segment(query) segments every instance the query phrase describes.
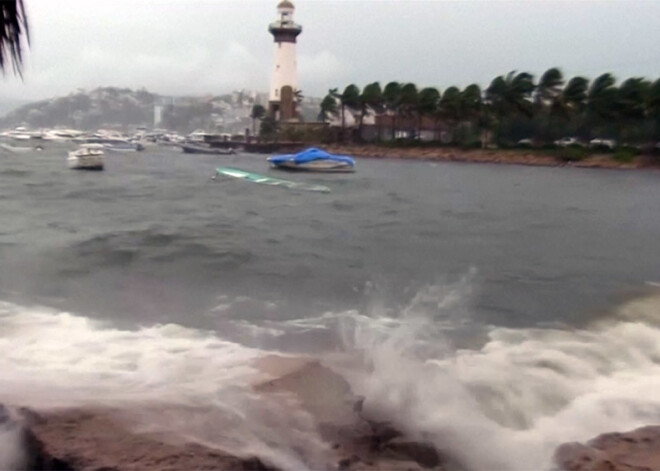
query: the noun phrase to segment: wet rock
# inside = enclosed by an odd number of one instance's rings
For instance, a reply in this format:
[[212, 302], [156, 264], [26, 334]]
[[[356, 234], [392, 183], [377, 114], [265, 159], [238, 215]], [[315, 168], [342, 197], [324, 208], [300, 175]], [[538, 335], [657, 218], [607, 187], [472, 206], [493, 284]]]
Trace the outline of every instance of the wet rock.
[[13, 463], [12, 468], [16, 471], [74, 471], [74, 468], [65, 460], [59, 459], [50, 455], [45, 449], [44, 445], [36, 436], [29, 426], [39, 422], [40, 418], [38, 414], [26, 408], [22, 408], [16, 409], [0, 404], [0, 427], [3, 432], [13, 435], [16, 439], [17, 451], [17, 462]]
[[555, 462], [563, 471], [655, 471], [660, 470], [660, 426], [649, 426], [625, 433], [612, 433], [601, 435], [585, 444], [577, 443], [569, 443], [561, 445], [555, 453]]

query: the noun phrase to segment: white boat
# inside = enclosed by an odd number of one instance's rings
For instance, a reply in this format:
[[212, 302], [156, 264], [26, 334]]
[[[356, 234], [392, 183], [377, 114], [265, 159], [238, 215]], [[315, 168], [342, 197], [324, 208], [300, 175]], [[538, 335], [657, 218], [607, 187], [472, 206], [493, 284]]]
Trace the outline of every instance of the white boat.
[[4, 143], [0, 143], [0, 149], [12, 153], [28, 153], [35, 152], [43, 150], [43, 146], [39, 145], [32, 147], [14, 146]]
[[104, 169], [104, 156], [103, 145], [97, 144], [87, 144], [85, 145], [81, 145], [80, 148], [74, 151], [70, 151], [68, 154], [67, 162], [70, 169], [83, 170], [94, 170], [99, 171]]
[[273, 168], [294, 171], [325, 172], [355, 172], [355, 162], [353, 158], [347, 156], [331, 154], [316, 148], [309, 148], [296, 154], [277, 155], [272, 156], [267, 159]]

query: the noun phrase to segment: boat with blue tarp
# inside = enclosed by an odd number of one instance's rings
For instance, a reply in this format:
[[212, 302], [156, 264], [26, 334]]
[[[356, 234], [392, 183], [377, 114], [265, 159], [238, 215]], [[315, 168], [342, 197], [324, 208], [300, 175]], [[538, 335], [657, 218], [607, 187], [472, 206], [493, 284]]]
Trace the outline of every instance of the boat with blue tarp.
[[349, 156], [332, 154], [317, 148], [309, 148], [296, 154], [274, 155], [267, 159], [273, 168], [295, 171], [334, 172], [355, 172], [355, 160]]

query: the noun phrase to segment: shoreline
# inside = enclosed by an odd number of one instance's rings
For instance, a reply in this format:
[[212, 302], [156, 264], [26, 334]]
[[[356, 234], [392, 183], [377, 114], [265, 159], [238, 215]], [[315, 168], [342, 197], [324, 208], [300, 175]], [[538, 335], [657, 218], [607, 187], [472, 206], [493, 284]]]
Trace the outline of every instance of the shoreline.
[[413, 160], [447, 162], [484, 163], [553, 167], [595, 168], [625, 170], [660, 170], [660, 158], [643, 155], [637, 156], [630, 162], [619, 162], [613, 159], [610, 154], [594, 154], [577, 161], [561, 161], [554, 156], [537, 151], [520, 149], [515, 150], [493, 149], [479, 149], [463, 150], [458, 148], [444, 147], [389, 147], [372, 144], [329, 144], [319, 146], [328, 152], [361, 158]]

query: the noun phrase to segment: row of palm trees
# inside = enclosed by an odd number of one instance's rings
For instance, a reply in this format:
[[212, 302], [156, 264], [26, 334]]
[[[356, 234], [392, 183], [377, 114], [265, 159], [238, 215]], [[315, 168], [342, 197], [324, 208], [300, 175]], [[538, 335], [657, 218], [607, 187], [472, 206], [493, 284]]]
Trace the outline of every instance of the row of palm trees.
[[[382, 88], [379, 82], [370, 83], [361, 90], [354, 84], [349, 85], [341, 92], [336, 88], [330, 90], [320, 104], [319, 120], [327, 121], [334, 117], [341, 122], [343, 137], [347, 113], [354, 115], [360, 138], [366, 115], [387, 116], [387, 123], [391, 127], [390, 138], [402, 133], [411, 138], [418, 138], [422, 130], [432, 129], [436, 136], [442, 136], [450, 142], [464, 144], [480, 140], [484, 144], [491, 139], [502, 145], [512, 144], [523, 140], [531, 140], [539, 145], [552, 142], [563, 136], [576, 136], [586, 141], [596, 137], [614, 139], [624, 142], [637, 143], [660, 140], [660, 79], [653, 81], [638, 77], [630, 78], [618, 84], [611, 73], [605, 73], [590, 82], [587, 78], [579, 76], [566, 79], [559, 68], [550, 68], [536, 81], [531, 73], [513, 71], [495, 78], [485, 90], [475, 83], [461, 89], [452, 85], [442, 92], [435, 87], [419, 88], [413, 83], [389, 82]], [[385, 120], [377, 119], [382, 125]]]

